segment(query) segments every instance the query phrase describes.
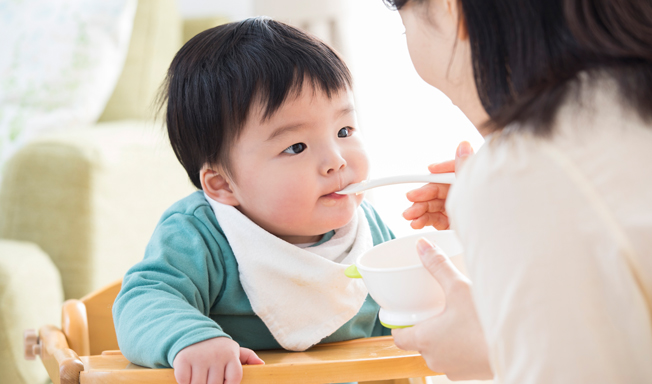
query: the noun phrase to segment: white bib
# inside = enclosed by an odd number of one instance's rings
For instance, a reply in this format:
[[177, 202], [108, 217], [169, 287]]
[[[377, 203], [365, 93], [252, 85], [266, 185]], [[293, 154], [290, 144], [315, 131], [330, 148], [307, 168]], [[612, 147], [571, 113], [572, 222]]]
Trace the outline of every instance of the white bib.
[[238, 263], [240, 281], [256, 315], [260, 317], [283, 348], [295, 351], [303, 351], [333, 333], [357, 314], [366, 299], [367, 291], [361, 279], [351, 279], [344, 275], [345, 268], [364, 252], [374, 246], [369, 226], [363, 210], [359, 207], [350, 223], [336, 230], [331, 239], [319, 245], [303, 249], [278, 238], [260, 227], [234, 207], [219, 203], [206, 196], [231, 247]]

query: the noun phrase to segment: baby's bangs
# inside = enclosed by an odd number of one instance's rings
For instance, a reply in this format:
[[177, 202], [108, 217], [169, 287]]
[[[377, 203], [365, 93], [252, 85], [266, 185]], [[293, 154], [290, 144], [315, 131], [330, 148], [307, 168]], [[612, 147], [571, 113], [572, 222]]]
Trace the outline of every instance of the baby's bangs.
[[308, 85], [314, 95], [321, 92], [329, 98], [341, 92], [352, 88], [352, 83], [350, 75], [347, 71], [343, 73], [339, 73], [334, 71], [326, 76], [322, 73], [315, 73], [305, 69], [302, 71], [295, 69], [294, 74], [289, 80], [283, 84], [275, 83], [260, 84], [257, 88], [255, 99], [264, 110], [263, 117], [263, 121], [271, 118], [285, 102], [300, 97], [301, 93], [307, 90], [303, 87]]

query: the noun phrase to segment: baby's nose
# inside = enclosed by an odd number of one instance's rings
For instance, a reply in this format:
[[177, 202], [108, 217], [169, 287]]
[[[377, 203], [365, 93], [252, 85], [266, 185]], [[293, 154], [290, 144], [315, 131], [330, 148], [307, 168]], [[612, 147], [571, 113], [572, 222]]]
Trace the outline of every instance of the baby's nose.
[[332, 151], [324, 163], [324, 173], [327, 175], [331, 174], [344, 169], [348, 165], [345, 159], [338, 151]]
[[343, 169], [346, 165], [347, 164], [343, 163], [338, 167], [336, 167], [328, 169], [327, 174], [330, 174], [338, 170], [339, 170]]

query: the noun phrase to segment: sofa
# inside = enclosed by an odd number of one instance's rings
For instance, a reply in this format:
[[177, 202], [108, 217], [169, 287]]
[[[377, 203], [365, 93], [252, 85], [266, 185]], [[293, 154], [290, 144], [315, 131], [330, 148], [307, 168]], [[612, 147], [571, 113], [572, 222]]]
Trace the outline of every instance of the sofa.
[[184, 20], [179, 16], [175, 0], [139, 0], [128, 53], [121, 76], [98, 122], [92, 126], [60, 129], [38, 137], [22, 148], [7, 162], [0, 190], [0, 382], [21, 384], [45, 383], [49, 379], [40, 361], [26, 361], [23, 356], [23, 330], [49, 324], [59, 325], [63, 300], [81, 297], [122, 277], [129, 267], [141, 260], [148, 240], [161, 214], [174, 202], [195, 190], [170, 148], [162, 119], [155, 116], [154, 99], [171, 60], [184, 41], [200, 31], [225, 21], [220, 17]]

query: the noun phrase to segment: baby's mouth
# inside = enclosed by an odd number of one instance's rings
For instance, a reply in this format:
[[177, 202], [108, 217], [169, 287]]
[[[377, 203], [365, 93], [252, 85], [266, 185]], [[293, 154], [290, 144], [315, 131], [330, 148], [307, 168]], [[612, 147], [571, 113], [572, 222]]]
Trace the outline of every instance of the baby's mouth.
[[348, 197], [347, 195], [341, 195], [334, 192], [332, 192], [321, 196], [319, 200], [325, 206], [333, 206], [335, 205], [341, 200]]
[[333, 198], [338, 199], [342, 197], [344, 197], [347, 195], [342, 195], [335, 192], [331, 192], [331, 193], [323, 195], [320, 197], [329, 198]]

